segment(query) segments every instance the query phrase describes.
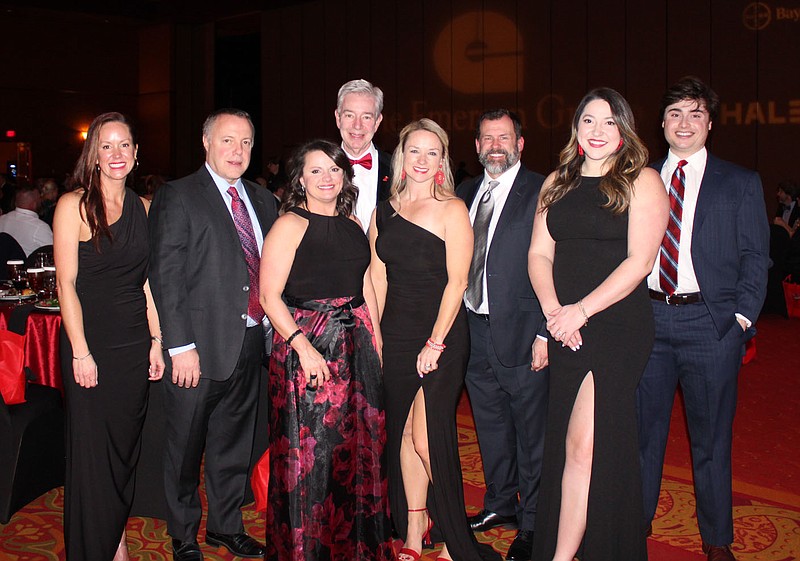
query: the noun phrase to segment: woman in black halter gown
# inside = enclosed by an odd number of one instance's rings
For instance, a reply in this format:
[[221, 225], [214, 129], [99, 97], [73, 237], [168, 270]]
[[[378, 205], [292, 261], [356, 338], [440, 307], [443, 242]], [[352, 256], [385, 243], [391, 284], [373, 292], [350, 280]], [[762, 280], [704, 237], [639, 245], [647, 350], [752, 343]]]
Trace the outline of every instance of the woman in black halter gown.
[[327, 141], [312, 141], [300, 147], [294, 156], [285, 214], [275, 222], [264, 242], [261, 266], [261, 302], [275, 329], [269, 372], [270, 422], [270, 475], [268, 492], [266, 561], [315, 561], [343, 559], [358, 561], [388, 561], [393, 559], [385, 469], [382, 462], [385, 439], [383, 400], [380, 360], [376, 345], [380, 338], [374, 292], [367, 270], [370, 258], [369, 244], [353, 212], [356, 196], [350, 165], [343, 149]]
[[473, 239], [467, 208], [454, 194], [447, 149], [447, 135], [434, 121], [423, 119], [404, 127], [393, 157], [392, 198], [377, 205], [369, 231], [373, 251], [370, 268], [381, 314], [387, 430], [387, 455], [390, 501], [394, 526], [405, 543], [399, 554], [400, 561], [416, 561], [433, 525], [433, 540], [444, 542], [439, 558], [463, 561], [500, 558], [490, 547], [477, 544], [466, 521], [455, 417], [457, 404], [462, 391], [469, 350], [468, 333], [463, 298], [472, 253]]
[[591, 92], [581, 101], [573, 120], [571, 140], [561, 153], [561, 165], [544, 182], [535, 221], [529, 257], [530, 279], [548, 320], [550, 373], [548, 415], [540, 492], [534, 536], [533, 558], [538, 561], [571, 561], [577, 552], [582, 561], [643, 561], [647, 557], [643, 519], [634, 393], [652, 348], [654, 333], [652, 312], [644, 280], [651, 270], [666, 227], [668, 204], [663, 184], [657, 172], [646, 167], [647, 151], [635, 133], [632, 111], [623, 97], [613, 90], [603, 88]]

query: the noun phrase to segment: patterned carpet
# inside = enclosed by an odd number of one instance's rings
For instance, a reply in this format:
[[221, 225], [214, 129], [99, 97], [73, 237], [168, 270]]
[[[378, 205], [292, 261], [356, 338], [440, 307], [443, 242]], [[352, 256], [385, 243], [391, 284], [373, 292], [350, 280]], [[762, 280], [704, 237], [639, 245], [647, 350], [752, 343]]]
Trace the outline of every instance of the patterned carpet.
[[[797, 357], [800, 353], [797, 335], [800, 322], [767, 317], [759, 322], [758, 358], [743, 368], [740, 378], [740, 405], [736, 422], [737, 439], [734, 443], [734, 514], [735, 540], [732, 548], [739, 561], [787, 561], [800, 559], [800, 473], [797, 469], [800, 428], [796, 424], [799, 401]], [[650, 561], [703, 561], [697, 526], [685, 427], [681, 403], [677, 399], [675, 408], [659, 509], [653, 525], [655, 534], [648, 540]], [[63, 488], [58, 488], [45, 494], [14, 515], [8, 525], [0, 525], [0, 561], [58, 561], [64, 559], [62, 528]], [[468, 400], [464, 398], [459, 408], [458, 424], [468, 512], [474, 512], [481, 508], [483, 485], [480, 456]], [[163, 520], [136, 517], [129, 520], [127, 528], [131, 558], [141, 561], [171, 561], [171, 549]], [[498, 529], [479, 535], [481, 541], [490, 542], [500, 553], [505, 553], [516, 533]], [[264, 541], [263, 515], [250, 506], [244, 509], [245, 527], [250, 534]], [[205, 559], [219, 561], [236, 559], [227, 550], [203, 545]], [[426, 550], [423, 561], [434, 561], [437, 550]], [[765, 393], [782, 397], [764, 404]], [[773, 362], [783, 365], [782, 374], [777, 375]], [[741, 426], [758, 427], [758, 431], [738, 430]], [[200, 528], [201, 540], [205, 533], [205, 519]], [[753, 450], [761, 452], [753, 458]]]

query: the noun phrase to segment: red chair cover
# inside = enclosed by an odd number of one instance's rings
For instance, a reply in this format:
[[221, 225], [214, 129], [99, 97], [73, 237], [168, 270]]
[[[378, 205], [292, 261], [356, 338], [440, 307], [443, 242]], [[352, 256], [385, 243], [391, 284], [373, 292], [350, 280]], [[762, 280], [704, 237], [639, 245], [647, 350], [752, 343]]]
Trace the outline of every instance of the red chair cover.
[[5, 330], [0, 330], [0, 393], [7, 406], [25, 402], [25, 386], [26, 382], [24, 372], [24, 351], [23, 347], [24, 337], [15, 333]]
[[784, 293], [787, 311], [789, 317], [800, 318], [800, 284], [794, 283], [791, 282], [791, 276], [787, 276], [782, 282]]
[[267, 450], [255, 465], [251, 478], [251, 486], [254, 494], [256, 510], [259, 512], [266, 512], [268, 499], [268, 485], [270, 470], [269, 459], [270, 461], [270, 452], [268, 448]]

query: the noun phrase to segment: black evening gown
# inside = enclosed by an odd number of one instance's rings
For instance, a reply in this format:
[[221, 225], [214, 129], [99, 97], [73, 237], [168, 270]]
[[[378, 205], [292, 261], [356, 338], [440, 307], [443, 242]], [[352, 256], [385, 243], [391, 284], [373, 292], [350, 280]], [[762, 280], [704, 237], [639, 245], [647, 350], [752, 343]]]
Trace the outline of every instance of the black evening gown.
[[407, 506], [400, 465], [400, 452], [402, 433], [412, 403], [420, 388], [424, 391], [433, 486], [429, 487], [427, 508], [435, 525], [432, 532], [435, 542], [444, 541], [454, 561], [491, 560], [500, 559], [500, 555], [487, 545], [477, 543], [466, 519], [456, 420], [456, 409], [462, 392], [469, 352], [469, 336], [465, 310], [462, 306], [444, 342], [447, 346], [438, 363], [438, 369], [420, 379], [416, 371], [416, 358], [431, 333], [447, 281], [445, 241], [429, 231], [406, 220], [396, 212], [387, 200], [377, 205], [376, 220], [378, 234], [376, 249], [380, 258], [386, 264], [388, 287], [381, 327], [383, 340], [384, 380], [386, 400], [387, 435], [387, 460], [389, 468], [389, 491], [393, 522], [400, 537], [405, 539], [407, 526]]
[[108, 561], [113, 558], [130, 511], [134, 488], [134, 473], [140, 450], [141, 433], [147, 405], [150, 338], [143, 287], [146, 279], [149, 253], [147, 218], [143, 204], [134, 191], [127, 189], [120, 218], [110, 226], [113, 242], [101, 236], [99, 253], [92, 241], [80, 242], [76, 288], [82, 311], [85, 337], [98, 369], [98, 385], [93, 388], [82, 388], [75, 382], [72, 367], [72, 351], [65, 330], [61, 329], [61, 359], [66, 407], [67, 460], [64, 507], [64, 533], [67, 559], [77, 561]]
[[382, 463], [386, 438], [380, 360], [374, 344], [374, 329], [362, 294], [363, 278], [370, 260], [369, 244], [359, 224], [343, 216], [321, 216], [296, 208], [289, 210], [310, 221], [297, 251], [284, 291], [284, 299], [299, 328], [326, 360], [332, 377], [321, 389], [308, 390], [297, 354], [276, 331], [269, 369], [270, 465], [266, 527], [266, 559], [276, 561], [393, 560], [385, 467]]
[[[556, 545], [561, 501], [561, 482], [565, 460], [565, 440], [575, 398], [587, 372], [593, 372], [595, 392], [595, 419], [594, 450], [585, 535], [577, 556], [583, 561], [634, 561], [647, 559], [645, 528], [643, 522], [635, 391], [653, 345], [655, 324], [644, 280], [631, 294], [591, 318], [588, 325], [580, 330], [584, 344], [577, 353], [550, 338], [549, 347], [550, 375], [548, 413], [542, 476], [534, 538], [534, 561], [552, 560]], [[579, 186], [549, 208], [547, 218], [548, 231], [556, 243], [553, 267], [554, 284], [560, 303], [574, 303], [597, 287], [627, 256], [628, 213], [617, 215], [602, 207], [607, 198], [599, 190], [600, 177], [583, 177]]]

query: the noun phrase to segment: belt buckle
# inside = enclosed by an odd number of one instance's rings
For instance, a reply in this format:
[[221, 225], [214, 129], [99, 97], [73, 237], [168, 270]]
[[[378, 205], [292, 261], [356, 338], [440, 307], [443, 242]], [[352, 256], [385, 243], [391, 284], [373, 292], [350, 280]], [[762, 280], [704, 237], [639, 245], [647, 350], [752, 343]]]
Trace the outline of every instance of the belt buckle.
[[672, 295], [665, 293], [665, 301], [667, 305], [671, 305], [670, 299]]

